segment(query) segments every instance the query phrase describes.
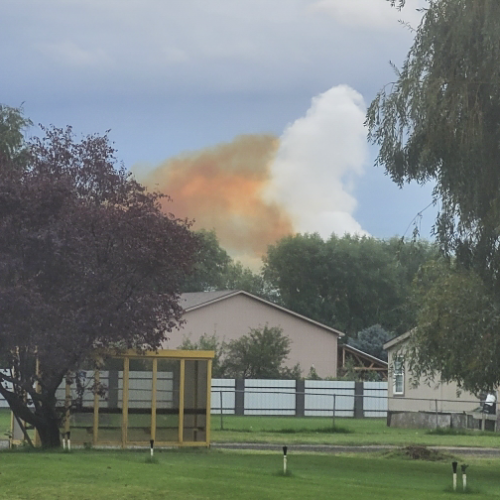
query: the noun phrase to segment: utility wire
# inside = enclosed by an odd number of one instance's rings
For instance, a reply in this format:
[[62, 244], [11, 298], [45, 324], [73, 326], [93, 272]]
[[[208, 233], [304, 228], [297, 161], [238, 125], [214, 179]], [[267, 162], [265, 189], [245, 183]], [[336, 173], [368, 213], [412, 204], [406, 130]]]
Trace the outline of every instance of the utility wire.
[[410, 228], [414, 223], [417, 219], [422, 217], [423, 212], [436, 203], [435, 201], [430, 202], [427, 206], [417, 213], [414, 217], [410, 222], [402, 237], [403, 238], [405, 237], [407, 233]]

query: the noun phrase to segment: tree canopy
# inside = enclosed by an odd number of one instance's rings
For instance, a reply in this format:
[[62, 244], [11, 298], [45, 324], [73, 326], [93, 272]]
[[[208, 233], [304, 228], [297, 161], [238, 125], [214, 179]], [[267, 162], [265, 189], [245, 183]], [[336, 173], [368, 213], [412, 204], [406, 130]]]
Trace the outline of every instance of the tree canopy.
[[194, 256], [195, 262], [192, 273], [186, 280], [183, 286], [183, 291], [188, 292], [195, 292], [219, 290], [225, 289], [226, 285], [226, 277], [232, 260], [229, 255], [220, 245], [214, 230], [210, 231], [201, 229], [193, 234], [198, 242], [198, 246]]
[[349, 344], [358, 349], [387, 362], [387, 353], [382, 346], [394, 335], [387, 331], [379, 325], [374, 325], [360, 331], [355, 338], [349, 339]]
[[194, 233], [199, 244], [195, 256], [195, 263], [193, 272], [187, 279], [183, 286], [183, 292], [193, 292], [227, 290], [242, 290], [264, 298], [271, 298], [271, 293], [261, 273], [255, 273], [251, 269], [232, 259], [228, 253], [221, 246], [214, 230], [210, 231], [202, 229]]
[[23, 133], [28, 127], [32, 125], [31, 121], [23, 116], [22, 108], [15, 108], [0, 104], [0, 164], [3, 170], [22, 170], [27, 160], [27, 150]]
[[182, 312], [178, 299], [182, 283], [192, 264], [195, 242], [186, 223], [162, 213], [158, 194], [149, 193], [122, 167], [116, 166], [115, 153], [106, 136], [93, 135], [76, 142], [70, 127], [64, 130], [49, 128], [42, 139], [36, 138], [24, 146], [29, 153], [22, 168], [14, 176], [4, 155], [0, 162], [0, 349], [11, 370], [9, 374], [0, 372], [0, 392], [18, 417], [37, 428], [44, 446], [58, 446], [59, 436], [55, 392], [65, 376], [90, 359], [94, 350], [157, 349], [165, 334], [179, 324]]
[[414, 380], [441, 380], [447, 382], [456, 381], [460, 387], [477, 394], [496, 389], [500, 380], [500, 334], [500, 310], [498, 300], [490, 293], [482, 280], [475, 272], [445, 261], [427, 263], [420, 271], [416, 280], [417, 301], [420, 306], [418, 316], [418, 327], [413, 333], [406, 351], [410, 371]]
[[384, 87], [369, 107], [367, 118], [370, 140], [381, 147], [376, 163], [383, 166], [394, 181], [400, 185], [410, 181], [425, 182], [431, 180], [435, 183], [435, 195], [442, 204], [436, 226], [436, 233], [444, 251], [455, 254], [465, 265], [474, 265], [484, 278], [499, 287], [495, 274], [490, 271], [500, 265], [497, 249], [499, 235], [496, 229], [500, 210], [500, 172], [498, 168], [500, 137], [500, 69], [498, 65], [500, 54], [500, 3], [495, 0], [435, 0], [430, 2], [403, 67], [397, 74], [397, 81]]
[[210, 335], [204, 334], [197, 341], [193, 341], [188, 337], [183, 339], [182, 344], [177, 348], [191, 350], [199, 349], [204, 350], [213, 350], [215, 354], [212, 372], [214, 378], [250, 378], [273, 379], [298, 379], [302, 376], [299, 364], [289, 369], [285, 364], [289, 354], [291, 342], [280, 327], [271, 327], [267, 325], [261, 328], [250, 329], [249, 333], [239, 338], [228, 342], [222, 341], [214, 334]]
[[226, 343], [218, 339], [218, 337], [214, 334], [203, 334], [197, 341], [193, 341], [189, 336], [184, 338], [182, 342], [178, 347], [178, 349], [189, 350], [205, 350], [214, 351], [214, 356], [212, 364], [212, 378], [222, 378], [226, 377], [225, 357], [226, 351]]
[[[485, 388], [500, 384], [500, 372], [487, 363], [499, 364], [486, 355], [472, 363], [471, 352], [478, 356], [494, 348], [499, 337], [496, 316], [500, 303], [500, 116], [500, 3], [496, 0], [429, 0], [413, 44], [401, 69], [397, 70], [396, 81], [383, 88], [371, 104], [367, 114], [370, 141], [380, 147], [377, 161], [398, 185], [413, 181], [435, 183], [434, 196], [441, 206], [435, 227], [437, 239], [448, 263], [425, 281], [431, 288], [426, 294], [420, 293], [420, 307], [428, 313], [419, 315], [418, 334], [421, 350], [415, 350], [414, 366], [421, 365], [429, 373], [436, 369], [447, 380], [455, 380], [467, 389], [477, 389], [482, 383]], [[471, 296], [462, 290], [457, 286], [470, 286]]]
[[326, 242], [317, 234], [300, 234], [284, 238], [274, 245], [270, 246], [264, 260], [264, 275], [271, 287], [276, 289], [281, 304], [292, 310], [345, 332], [350, 336], [355, 336], [357, 332], [378, 323], [388, 330], [401, 333], [414, 326], [415, 311], [410, 300], [411, 281], [421, 264], [436, 254], [436, 249], [428, 242], [405, 242], [397, 238], [386, 241], [373, 238], [347, 235], [341, 238], [333, 235]]
[[298, 365], [290, 369], [284, 365], [290, 352], [290, 339], [285, 335], [280, 327], [272, 327], [267, 325], [257, 329], [250, 329], [249, 333], [235, 340], [230, 341], [226, 346], [226, 354], [224, 362], [226, 376], [233, 378], [278, 379], [299, 379], [302, 373]]

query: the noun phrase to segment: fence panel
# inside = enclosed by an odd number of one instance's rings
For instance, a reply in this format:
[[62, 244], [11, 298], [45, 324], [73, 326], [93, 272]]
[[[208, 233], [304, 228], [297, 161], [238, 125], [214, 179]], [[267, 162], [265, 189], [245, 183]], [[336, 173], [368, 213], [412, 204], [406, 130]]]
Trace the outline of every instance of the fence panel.
[[[1, 396], [0, 397], [0, 408], [8, 408], [9, 406], [6, 400]], [[8, 369], [2, 369], [0, 370], [3, 374], [7, 375], [10, 375], [10, 370]], [[9, 382], [8, 381], [5, 385], [8, 390], [12, 390], [12, 384]]]
[[[244, 415], [261, 415], [292, 416], [296, 415], [297, 393], [296, 380], [262, 380], [246, 379], [244, 383]], [[304, 400], [304, 416], [332, 416], [334, 400], [333, 396], [335, 393], [335, 415], [339, 417], [354, 417], [355, 393], [355, 383], [340, 381], [319, 381], [305, 380], [304, 385], [305, 389]], [[235, 387], [237, 382], [233, 379], [212, 379], [211, 414], [221, 414], [221, 394], [222, 400], [223, 414], [230, 415], [235, 415], [236, 396]], [[387, 410], [387, 382], [364, 382], [363, 408], [365, 417], [385, 417]], [[168, 381], [159, 375], [158, 380], [158, 389], [171, 389], [172, 379], [169, 373]], [[63, 382], [56, 395], [60, 404], [64, 404], [65, 391]], [[83, 401], [88, 404], [92, 404], [93, 394], [87, 390]], [[7, 402], [0, 396], [0, 408], [8, 408]], [[107, 372], [101, 371], [101, 381], [106, 384], [107, 380]], [[421, 402], [422, 407], [431, 404], [434, 410], [434, 400]], [[86, 371], [87, 379], [92, 379], [93, 371]], [[100, 400], [103, 408], [107, 406], [107, 400]]]
[[212, 379], [211, 404], [211, 414], [220, 414], [222, 405], [222, 410], [223, 414], [234, 415], [235, 411], [235, 379]]
[[340, 417], [354, 417], [354, 408], [355, 382], [331, 381], [321, 381], [305, 380], [305, 416], [332, 416], [334, 403], [335, 403], [335, 416]]
[[287, 415], [291, 416], [295, 415], [296, 396], [296, 380], [259, 380], [247, 379], [245, 382], [245, 398], [244, 415], [278, 415], [283, 416]]
[[364, 382], [364, 397], [363, 399], [364, 417], [386, 417], [388, 406], [387, 396], [388, 397], [388, 382]]

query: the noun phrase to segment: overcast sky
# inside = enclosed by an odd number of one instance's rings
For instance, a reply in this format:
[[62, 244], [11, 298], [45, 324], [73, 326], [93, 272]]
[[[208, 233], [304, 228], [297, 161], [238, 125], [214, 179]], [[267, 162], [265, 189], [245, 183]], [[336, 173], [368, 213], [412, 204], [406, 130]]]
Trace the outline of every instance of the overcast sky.
[[[262, 196], [266, 203], [281, 204], [289, 212], [295, 231], [318, 231], [323, 235], [356, 231], [383, 238], [403, 234], [415, 215], [431, 202], [432, 186], [409, 186], [400, 191], [373, 163], [377, 151], [367, 144], [363, 121], [366, 107], [383, 85], [395, 79], [389, 62], [402, 63], [414, 35], [397, 21], [401, 19], [417, 27], [424, 0], [409, 0], [402, 13], [391, 8], [386, 0], [43, 0], [3, 0], [0, 9], [0, 31], [1, 103], [17, 106], [23, 103], [26, 115], [43, 124], [72, 125], [78, 134], [110, 131], [120, 159], [139, 176], [168, 163], [173, 156], [231, 143], [241, 134], [271, 134], [279, 138]], [[423, 236], [429, 237], [436, 209], [425, 211], [421, 222]]]

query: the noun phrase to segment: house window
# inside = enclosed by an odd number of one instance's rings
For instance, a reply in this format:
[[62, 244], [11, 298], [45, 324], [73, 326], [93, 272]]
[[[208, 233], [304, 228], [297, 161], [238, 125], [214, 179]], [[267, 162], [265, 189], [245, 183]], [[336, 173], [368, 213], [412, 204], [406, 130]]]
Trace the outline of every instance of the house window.
[[397, 357], [394, 359], [393, 378], [393, 393], [396, 395], [400, 395], [404, 394], [404, 361], [402, 357]]

